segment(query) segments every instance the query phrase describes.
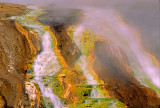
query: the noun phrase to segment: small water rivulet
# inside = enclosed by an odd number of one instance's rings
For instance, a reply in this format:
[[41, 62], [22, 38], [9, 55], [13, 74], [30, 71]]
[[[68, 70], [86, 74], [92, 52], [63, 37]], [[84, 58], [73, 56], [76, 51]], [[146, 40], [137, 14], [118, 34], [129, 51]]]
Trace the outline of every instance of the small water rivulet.
[[91, 73], [89, 67], [89, 60], [88, 60], [86, 55], [85, 53], [85, 49], [82, 42], [81, 42], [83, 35], [84, 29], [82, 29], [78, 27], [79, 28], [74, 29], [76, 30], [74, 33], [73, 39], [77, 45], [80, 49], [81, 51], [81, 55], [78, 61], [79, 66], [81, 67], [82, 71], [83, 72], [88, 84], [88, 85], [92, 85], [92, 90], [90, 96], [91, 94], [91, 98], [105, 98], [102, 94], [100, 90], [97, 88], [98, 84], [97, 79], [96, 81], [94, 77]]
[[86, 60], [86, 56], [85, 55], [81, 55], [80, 60], [80, 62], [78, 63], [80, 66], [86, 78], [88, 85], [92, 85], [91, 98], [104, 98], [104, 97], [101, 93], [99, 89], [97, 87], [98, 83], [94, 78], [92, 74], [90, 72], [88, 68], [88, 61]]
[[[55, 106], [53, 107], [55, 108], [64, 108], [64, 106], [61, 102], [59, 98], [53, 93], [53, 85], [48, 84], [48, 86], [45, 85], [46, 82], [43, 79], [44, 76], [48, 77], [52, 77], [53, 76], [59, 71], [61, 67], [60, 65], [57, 57], [53, 50], [51, 40], [51, 34], [47, 31], [45, 30], [45, 26], [42, 26], [39, 22], [33, 21], [27, 17], [36, 17], [36, 15], [42, 10], [34, 10], [25, 15], [18, 17], [12, 17], [12, 19], [16, 19], [22, 26], [25, 26], [31, 28], [33, 31], [38, 33], [38, 36], [40, 36], [42, 41], [42, 48], [43, 48], [39, 55], [37, 55], [36, 60], [35, 58], [33, 66], [34, 70], [34, 74], [33, 75], [34, 77], [32, 81], [33, 82], [37, 83], [39, 87], [42, 94], [42, 95], [44, 102], [46, 108]], [[49, 104], [47, 103], [46, 105], [46, 98], [49, 99]], [[50, 105], [51, 104], [53, 105]]]

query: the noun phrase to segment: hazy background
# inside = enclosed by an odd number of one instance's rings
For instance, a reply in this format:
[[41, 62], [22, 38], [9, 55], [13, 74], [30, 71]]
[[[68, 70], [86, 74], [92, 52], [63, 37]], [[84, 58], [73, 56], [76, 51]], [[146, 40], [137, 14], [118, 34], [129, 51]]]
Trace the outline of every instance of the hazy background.
[[160, 62], [160, 26], [160, 15], [159, 0], [0, 0], [0, 2], [12, 3], [19, 4], [32, 5], [30, 4], [43, 5], [48, 5], [49, 8], [55, 7], [55, 6], [59, 7], [72, 8], [78, 8], [93, 7], [107, 9], [113, 9], [119, 12], [124, 20], [124, 21], [130, 25], [135, 27], [141, 34], [142, 38], [141, 36], [142, 43], [146, 50], [148, 51], [157, 57], [159, 60]]

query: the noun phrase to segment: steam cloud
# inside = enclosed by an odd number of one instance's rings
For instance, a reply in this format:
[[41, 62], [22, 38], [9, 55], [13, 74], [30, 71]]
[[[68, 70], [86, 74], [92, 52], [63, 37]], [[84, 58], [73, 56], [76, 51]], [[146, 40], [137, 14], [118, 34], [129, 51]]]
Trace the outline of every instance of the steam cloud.
[[[91, 7], [92, 8], [98, 8], [107, 10], [110, 9], [114, 10], [120, 13], [126, 23], [136, 27], [139, 32], [142, 34], [141, 37], [142, 43], [146, 50], [156, 56], [159, 60], [160, 62], [160, 47], [159, 49], [160, 43], [160, 38], [159, 34], [160, 24], [159, 18], [160, 19], [159, 15], [160, 17], [159, 9], [160, 11], [159, 4], [159, 0], [129, 0], [131, 1], [125, 0], [0, 0], [0, 2], [15, 3], [19, 4], [32, 5], [41, 5], [45, 6], [49, 9], [53, 9], [54, 7], [63, 8], [75, 8], [82, 9]], [[65, 15], [60, 15], [63, 16]]]
[[[115, 24], [116, 20], [115, 14], [119, 14], [119, 16], [123, 17], [124, 21], [138, 30], [140, 34], [143, 47], [149, 52], [156, 56], [159, 60], [160, 62], [160, 44], [159, 27], [160, 23], [159, 18], [160, 20], [159, 9], [159, 1], [157, 0], [131, 0], [133, 1], [124, 0], [75, 0], [42, 0], [0, 0], [0, 2], [4, 2], [21, 4], [32, 5], [40, 5], [49, 10], [51, 10], [55, 8], [64, 8], [81, 9], [85, 11], [90, 12], [85, 15], [89, 18], [85, 21], [83, 25], [88, 28], [95, 33], [100, 34], [104, 36], [108, 33], [110, 33], [107, 38], [109, 38], [109, 36], [112, 36], [111, 40], [113, 41], [124, 49], [128, 54], [128, 55], [132, 53], [121, 43], [131, 42], [131, 44], [127, 43], [130, 47], [135, 55], [137, 59], [135, 62], [141, 66], [142, 71], [145, 71], [151, 78], [154, 84], [160, 87], [160, 85], [158, 81], [159, 79], [159, 69], [158, 69], [150, 64], [151, 61], [147, 58], [139, 48], [138, 44], [135, 42], [134, 44], [134, 39], [131, 35], [135, 33], [131, 31], [122, 26], [117, 23], [116, 22]], [[60, 16], [59, 17], [63, 19], [67, 15], [61, 15], [59, 13], [64, 14], [64, 12], [60, 12], [56, 13], [54, 11], [54, 16], [58, 15]], [[102, 11], [89, 10], [89, 8], [93, 8], [101, 10]], [[113, 28], [112, 29], [108, 28], [109, 29], [105, 29], [109, 26]], [[100, 25], [102, 26], [97, 27], [96, 24]], [[117, 34], [113, 33], [117, 31]], [[110, 22], [106, 24], [105, 22]], [[105, 20], [102, 18], [105, 17]], [[91, 13], [94, 12], [95, 11], [95, 13]], [[118, 35], [120, 36], [115, 36]]]

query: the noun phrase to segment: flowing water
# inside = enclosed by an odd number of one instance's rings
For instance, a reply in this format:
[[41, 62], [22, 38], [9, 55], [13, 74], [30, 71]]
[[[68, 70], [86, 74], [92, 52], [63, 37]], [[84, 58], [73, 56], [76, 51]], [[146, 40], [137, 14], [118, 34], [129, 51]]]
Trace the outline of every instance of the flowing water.
[[[64, 106], [61, 102], [60, 100], [52, 91], [53, 86], [51, 85], [45, 86], [45, 81], [44, 83], [43, 76], [45, 76], [50, 77], [55, 75], [59, 70], [60, 72], [60, 65], [57, 59], [57, 57], [53, 51], [53, 49], [51, 43], [51, 37], [50, 33], [45, 30], [45, 27], [44, 27], [37, 22], [33, 22], [32, 20], [27, 19], [27, 16], [33, 17], [39, 12], [37, 9], [34, 11], [32, 11], [26, 15], [25, 15], [18, 17], [12, 17], [12, 19], [16, 19], [20, 22], [22, 26], [26, 26], [33, 29], [33, 31], [37, 32], [38, 34], [39, 37], [40, 35], [42, 42], [42, 52], [38, 55], [34, 61], [33, 67], [35, 72], [33, 76], [34, 76], [33, 80], [30, 82], [34, 82], [37, 83], [39, 87], [45, 102], [45, 98], [48, 98], [55, 108], [64, 108]], [[92, 85], [91, 98], [104, 98], [104, 97], [101, 93], [101, 91], [97, 88], [98, 82], [96, 81], [91, 73], [88, 68], [88, 62], [86, 58], [86, 55], [83, 54], [80, 56], [79, 63], [78, 63], [82, 70], [85, 76], [88, 83], [88, 85]], [[80, 35], [79, 38], [75, 38], [75, 43], [76, 41], [77, 46], [82, 47], [80, 40]], [[44, 106], [48, 107], [52, 107], [47, 104]], [[84, 49], [82, 48], [81, 48], [82, 50]], [[76, 40], [77, 39], [79, 40]]]
[[80, 60], [81, 62], [79, 64], [82, 70], [89, 85], [93, 85], [91, 86], [93, 87], [91, 93], [91, 98], [104, 98], [104, 97], [101, 93], [99, 89], [97, 87], [98, 83], [94, 78], [92, 74], [90, 72], [88, 68], [88, 63], [87, 65], [88, 61], [86, 60], [86, 56], [85, 55], [81, 55]]
[[54, 106], [54, 108], [63, 108], [63, 106], [60, 101], [60, 100], [57, 96], [53, 94], [52, 90], [52, 86], [49, 86], [45, 87], [44, 82], [42, 78], [43, 75], [52, 76], [56, 74], [60, 69], [60, 66], [57, 60], [57, 58], [53, 51], [52, 47], [51, 46], [51, 37], [49, 33], [47, 32], [46, 31], [42, 37], [42, 42], [43, 50], [37, 57], [34, 62], [34, 65], [33, 65], [35, 73], [34, 81], [38, 84], [42, 93], [42, 96], [47, 97], [48, 97]]
[[[75, 27], [75, 30], [73, 39], [81, 51], [81, 55], [78, 61], [78, 64], [83, 72], [85, 77], [88, 84], [88, 85], [92, 85], [91, 98], [104, 98], [99, 88], [97, 87], [99, 84], [92, 74], [89, 68], [89, 62], [84, 52], [84, 47], [82, 43], [81, 42], [82, 35], [83, 33], [86, 29], [95, 34], [101, 35], [106, 37], [106, 38], [110, 40], [120, 47], [125, 52], [128, 57], [130, 66], [131, 66], [135, 74], [135, 75], [140, 82], [144, 83], [143, 80], [146, 76], [153, 82], [153, 84], [160, 88], [160, 69], [154, 65], [152, 61], [149, 56], [148, 57], [140, 44], [137, 40], [136, 38], [137, 36], [137, 32], [130, 27], [125, 24], [124, 23], [121, 19], [119, 15], [119, 14], [112, 10], [107, 11], [101, 10], [93, 10], [87, 9], [89, 10], [85, 10], [85, 15], [86, 17], [84, 21], [77, 27]], [[43, 98], [48, 98], [54, 107], [55, 108], [64, 108], [64, 106], [58, 97], [53, 92], [53, 85], [50, 85], [50, 84], [46, 86], [43, 77], [45, 76], [50, 77], [54, 76], [58, 72], [59, 72], [61, 67], [59, 63], [58, 59], [52, 47], [51, 38], [51, 34], [47, 31], [45, 30], [45, 26], [42, 26], [39, 22], [35, 22], [27, 18], [27, 16], [36, 17], [36, 13], [39, 11], [32, 11], [26, 15], [19, 17], [13, 17], [13, 18], [18, 20], [21, 24], [21, 25], [26, 26], [33, 29], [33, 31], [37, 32], [40, 37], [41, 37], [42, 43], [42, 48], [43, 46], [42, 52], [38, 55], [34, 61], [33, 67], [34, 69], [34, 77], [32, 81], [33, 82], [37, 83], [41, 91], [42, 95]], [[55, 82], [52, 79], [51, 82]], [[49, 107], [51, 106], [47, 106], [45, 107]], [[45, 103], [45, 99], [44, 100]]]
[[[38, 55], [34, 61], [33, 67], [34, 69], [35, 74], [33, 75], [34, 77], [35, 78], [31, 81], [37, 83], [40, 89], [42, 97], [48, 98], [52, 104], [53, 104], [54, 108], [64, 108], [64, 107], [60, 100], [53, 92], [53, 86], [51, 85], [45, 86], [45, 83], [43, 79], [43, 76], [51, 77], [55, 75], [60, 69], [60, 65], [57, 59], [57, 57], [54, 52], [52, 47], [51, 40], [51, 34], [45, 30], [45, 27], [41, 25], [37, 22], [35, 22], [29, 19], [27, 19], [28, 16], [35, 17], [36, 17], [35, 15], [40, 11], [32, 11], [26, 15], [19, 17], [12, 17], [12, 19], [18, 19], [16, 20], [20, 21], [21, 25], [26, 26], [33, 29], [33, 31], [37, 32], [40, 37], [41, 37], [42, 43], [42, 52]], [[53, 106], [45, 105], [47, 108]], [[45, 99], [44, 100], [45, 103]]]

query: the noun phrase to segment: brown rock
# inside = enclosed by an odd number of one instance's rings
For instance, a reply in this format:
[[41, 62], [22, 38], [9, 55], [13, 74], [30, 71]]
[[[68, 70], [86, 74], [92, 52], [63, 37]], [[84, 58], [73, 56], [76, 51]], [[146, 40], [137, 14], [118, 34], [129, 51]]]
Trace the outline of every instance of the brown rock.
[[26, 11], [27, 10], [25, 5], [10, 4], [7, 3], [0, 3], [0, 19], [7, 17], [14, 16], [16, 16], [24, 14]]
[[29, 61], [33, 59], [40, 50], [40, 41], [41, 40], [37, 39], [37, 36], [30, 32], [26, 30], [22, 27], [26, 34], [21, 34], [23, 33], [19, 31], [14, 21], [9, 21], [5, 20], [1, 21], [0, 19], [0, 80], [1, 78], [3, 83], [2, 86], [0, 88], [0, 95], [4, 97], [5, 98], [7, 103], [7, 107], [16, 107], [20, 106], [29, 107], [28, 98], [25, 92], [25, 87], [24, 83], [25, 77], [25, 72], [28, 66]]
[[60, 51], [60, 53], [64, 58], [68, 66], [73, 67], [74, 65], [75, 60], [77, 59], [80, 54], [80, 50], [79, 49], [67, 33], [67, 27], [62, 25], [57, 25], [59, 26], [51, 26], [51, 31], [55, 34], [57, 41], [57, 47]]
[[54, 34], [57, 40], [57, 47], [60, 51], [61, 56], [63, 57], [65, 61], [64, 61], [71, 69], [67, 67], [70, 70], [61, 73], [59, 77], [59, 80], [64, 90], [63, 96], [62, 97], [66, 99], [68, 105], [76, 103], [78, 99], [77, 98], [75, 90], [77, 85], [81, 84], [85, 79], [84, 78], [78, 71], [74, 69], [74, 65], [76, 60], [79, 56], [80, 55], [80, 51], [79, 49], [74, 42], [70, 37], [67, 32], [67, 26], [63, 25], [57, 25], [55, 26], [51, 26], [51, 30]]
[[97, 41], [95, 44], [95, 48], [94, 52], [96, 57], [93, 67], [99, 78], [103, 80], [105, 83], [105, 88], [109, 93], [110, 96], [115, 98], [119, 100], [129, 107], [130, 108], [151, 108], [158, 107], [160, 104], [160, 98], [158, 98], [157, 93], [151, 89], [146, 87], [142, 85], [133, 77], [132, 72], [128, 65], [128, 61], [126, 56], [123, 52], [122, 50], [112, 43], [108, 41]]
[[77, 95], [75, 90], [77, 85], [83, 84], [81, 83], [84, 82], [85, 79], [84, 76], [80, 75], [80, 73], [74, 70], [71, 71], [66, 71], [62, 74], [59, 75], [59, 80], [64, 90], [63, 97], [64, 98], [66, 99], [68, 105], [73, 104], [75, 104], [76, 103], [78, 99], [77, 100]]
[[6, 107], [6, 103], [5, 99], [1, 96], [0, 97], [0, 108], [5, 108]]

